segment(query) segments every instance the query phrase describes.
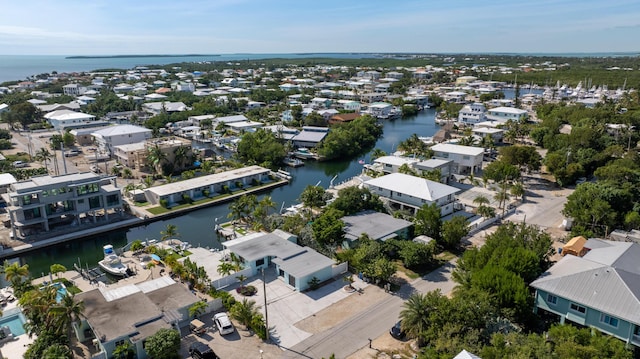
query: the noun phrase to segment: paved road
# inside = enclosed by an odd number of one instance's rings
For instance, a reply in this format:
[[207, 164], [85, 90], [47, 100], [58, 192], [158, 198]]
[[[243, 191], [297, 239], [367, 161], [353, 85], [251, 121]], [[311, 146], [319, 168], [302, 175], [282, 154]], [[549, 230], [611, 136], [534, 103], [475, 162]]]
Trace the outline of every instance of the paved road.
[[310, 337], [294, 346], [283, 354], [283, 358], [328, 358], [332, 353], [337, 358], [345, 358], [359, 349], [369, 345], [369, 338], [374, 339], [386, 333], [393, 324], [397, 321], [404, 302], [412, 293], [417, 292], [424, 293], [439, 289], [445, 294], [451, 292], [455, 284], [451, 278], [451, 273], [455, 266], [456, 258], [422, 278], [417, 279], [403, 286], [400, 291], [392, 295], [343, 322], [333, 328]]
[[563, 188], [558, 188], [542, 179], [535, 177], [528, 177], [525, 184], [527, 191], [524, 204], [523, 202], [514, 213], [506, 218], [509, 220], [519, 222], [525, 221], [528, 224], [534, 224], [542, 227], [557, 228], [561, 225], [564, 217], [561, 212], [567, 200], [567, 196], [573, 192], [573, 189]]

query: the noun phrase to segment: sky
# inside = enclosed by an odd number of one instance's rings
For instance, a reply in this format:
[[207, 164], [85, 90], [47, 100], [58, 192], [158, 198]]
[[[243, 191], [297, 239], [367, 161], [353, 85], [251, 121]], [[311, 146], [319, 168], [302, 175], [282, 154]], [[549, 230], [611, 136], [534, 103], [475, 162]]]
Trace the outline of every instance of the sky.
[[338, 52], [478, 53], [498, 52], [521, 53], [640, 52], [640, 0], [582, 0], [578, 1], [532, 0], [258, 0], [91, 0], [0, 0], [0, 55], [108, 55], [131, 54], [200, 54]]

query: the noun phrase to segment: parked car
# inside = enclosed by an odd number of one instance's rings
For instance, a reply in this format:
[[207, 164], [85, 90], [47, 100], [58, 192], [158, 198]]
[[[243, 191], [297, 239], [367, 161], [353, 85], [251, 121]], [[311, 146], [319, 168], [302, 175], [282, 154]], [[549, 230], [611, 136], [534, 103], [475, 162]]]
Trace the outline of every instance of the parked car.
[[70, 150], [65, 152], [65, 157], [71, 157], [79, 155], [79, 151], [75, 150]]
[[397, 339], [404, 339], [404, 338], [406, 334], [402, 329], [402, 321], [398, 321], [389, 331], [391, 336]]
[[205, 333], [206, 332], [206, 328], [205, 324], [201, 321], [197, 319], [195, 319], [190, 322], [190, 328], [191, 332], [197, 335], [201, 335]]
[[225, 335], [233, 333], [235, 329], [228, 316], [226, 313], [218, 313], [214, 315], [214, 322], [217, 328], [221, 335]]
[[21, 168], [29, 166], [27, 165], [29, 164], [23, 161], [14, 161], [13, 163], [13, 167], [16, 168]]
[[200, 342], [195, 342], [190, 345], [189, 349], [189, 353], [193, 359], [220, 359], [215, 353], [212, 348], [205, 344]]

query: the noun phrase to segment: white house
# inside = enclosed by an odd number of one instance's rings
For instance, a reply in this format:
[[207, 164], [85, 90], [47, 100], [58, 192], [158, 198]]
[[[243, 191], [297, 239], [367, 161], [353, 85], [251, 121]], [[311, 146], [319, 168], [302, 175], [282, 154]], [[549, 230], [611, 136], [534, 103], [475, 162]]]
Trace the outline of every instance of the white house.
[[378, 165], [382, 172], [386, 174], [399, 172], [400, 167], [406, 164], [409, 168], [413, 168], [416, 163], [420, 162], [420, 160], [406, 157], [394, 156], [382, 156], [375, 159], [373, 162]]
[[92, 134], [98, 146], [112, 154], [113, 154], [115, 146], [125, 145], [144, 142], [152, 137], [152, 130], [143, 127], [125, 124], [123, 125], [118, 125], [100, 129], [92, 133]]
[[497, 107], [488, 110], [487, 112], [486, 119], [498, 121], [504, 123], [510, 120], [515, 121], [519, 121], [528, 119], [528, 114], [526, 110], [523, 110], [511, 107]]
[[452, 170], [456, 174], [465, 174], [474, 173], [481, 169], [482, 165], [484, 150], [483, 148], [469, 146], [465, 146], [445, 143], [441, 143], [433, 146], [431, 148], [434, 152], [434, 156], [439, 159], [452, 160], [454, 164]]
[[504, 129], [485, 127], [474, 127], [472, 130], [473, 135], [478, 139], [482, 139], [486, 137], [486, 136], [490, 136], [493, 140], [493, 144], [498, 144], [502, 143], [504, 135]]
[[373, 179], [364, 182], [364, 186], [368, 188], [371, 192], [389, 201], [390, 205], [395, 208], [410, 210], [415, 213], [423, 206], [435, 203], [440, 210], [443, 217], [454, 212], [455, 194], [461, 191], [460, 189], [440, 183], [417, 177], [400, 173], [393, 173]]
[[55, 130], [63, 130], [69, 128], [76, 128], [85, 127], [91, 125], [96, 122], [96, 117], [93, 115], [83, 113], [69, 110], [58, 110], [47, 113], [43, 116], [45, 117]]
[[469, 125], [470, 124], [474, 124], [486, 121], [486, 109], [483, 103], [474, 103], [473, 104], [465, 105], [459, 112], [458, 118], [458, 122]]
[[368, 106], [368, 110], [367, 110], [369, 114], [377, 118], [388, 118], [391, 114], [392, 108], [393, 110], [393, 105], [388, 103], [382, 102], [377, 102]]
[[429, 172], [436, 171], [440, 171], [440, 183], [449, 183], [450, 177], [452, 173], [453, 162], [451, 160], [435, 159], [430, 159], [428, 160], [419, 162], [414, 165], [414, 169], [423, 175], [425, 175]]

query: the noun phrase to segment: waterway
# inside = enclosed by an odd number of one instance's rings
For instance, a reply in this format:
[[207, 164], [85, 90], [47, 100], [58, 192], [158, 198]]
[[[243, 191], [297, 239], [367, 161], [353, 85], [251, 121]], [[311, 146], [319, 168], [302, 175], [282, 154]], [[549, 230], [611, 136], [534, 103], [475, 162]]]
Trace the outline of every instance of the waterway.
[[[160, 232], [164, 230], [168, 224], [175, 224], [181, 239], [195, 246], [222, 248], [214, 231], [216, 220], [220, 223], [228, 220], [228, 203], [194, 211], [181, 216], [136, 227], [111, 232], [105, 235], [98, 235], [46, 248], [21, 256], [21, 262], [29, 264], [31, 273], [35, 275], [48, 272], [51, 263], [60, 263], [70, 268], [80, 260], [84, 268], [86, 262], [91, 267], [96, 266], [98, 261], [102, 259], [102, 245], [112, 244], [116, 247], [122, 247], [135, 240], [157, 239], [161, 237]], [[318, 184], [327, 189], [334, 177], [334, 185], [360, 174], [362, 169], [361, 159], [370, 164], [370, 151], [359, 157], [327, 162], [306, 161], [303, 167], [286, 169], [293, 175], [293, 180], [287, 185], [266, 192], [278, 206], [277, 210], [299, 203], [298, 198], [306, 186]], [[440, 127], [434, 123], [435, 109], [427, 109], [412, 117], [383, 122], [383, 135], [374, 146], [390, 154], [395, 151], [399, 143], [415, 133], [419, 136], [433, 136]], [[513, 98], [514, 89], [504, 89], [505, 98]], [[523, 90], [521, 94], [542, 92], [540, 90]]]

